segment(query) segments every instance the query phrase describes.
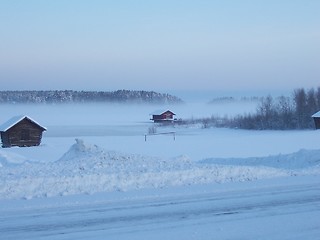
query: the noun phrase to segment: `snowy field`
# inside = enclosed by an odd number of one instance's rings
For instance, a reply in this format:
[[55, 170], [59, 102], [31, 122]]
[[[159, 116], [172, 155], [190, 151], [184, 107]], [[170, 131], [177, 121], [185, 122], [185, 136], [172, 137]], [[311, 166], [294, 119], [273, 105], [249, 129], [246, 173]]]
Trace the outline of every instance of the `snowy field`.
[[[229, 129], [204, 129], [200, 126], [155, 127], [157, 135], [145, 136], [153, 126], [148, 115], [158, 109], [169, 109], [177, 114], [177, 118], [192, 118], [216, 116], [231, 116], [255, 111], [256, 102], [234, 102], [221, 104], [187, 104], [174, 106], [98, 104], [83, 105], [0, 105], [0, 123], [4, 122], [13, 116], [26, 114], [47, 128], [40, 147], [0, 149], [0, 239], [194, 239], [317, 239], [320, 234], [320, 132], [315, 130], [297, 131], [253, 131]], [[171, 132], [175, 134], [160, 134]]]

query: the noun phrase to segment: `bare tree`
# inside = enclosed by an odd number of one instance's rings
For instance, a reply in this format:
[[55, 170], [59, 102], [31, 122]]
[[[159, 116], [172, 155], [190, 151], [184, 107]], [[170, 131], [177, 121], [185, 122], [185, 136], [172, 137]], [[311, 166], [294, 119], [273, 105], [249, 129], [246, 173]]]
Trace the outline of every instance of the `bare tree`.
[[314, 89], [312, 88], [308, 91], [307, 96], [307, 108], [308, 108], [307, 110], [309, 114], [310, 115], [311, 115], [317, 111], [317, 104], [316, 93]]
[[317, 110], [318, 111], [320, 111], [320, 87], [317, 88], [316, 96]]
[[281, 129], [290, 129], [295, 128], [294, 117], [294, 109], [293, 104], [290, 98], [288, 97], [282, 96], [278, 98], [277, 109], [279, 117], [278, 118], [278, 128]]
[[306, 127], [306, 125], [305, 123], [308, 115], [307, 106], [307, 98], [305, 90], [302, 88], [300, 89], [296, 89], [294, 92], [294, 98], [296, 113], [297, 128], [301, 129]]
[[259, 128], [264, 129], [271, 129], [273, 125], [273, 121], [276, 115], [276, 111], [275, 109], [274, 102], [273, 98], [270, 95], [265, 98], [262, 99], [258, 107], [256, 116], [257, 118], [259, 116], [261, 127]]

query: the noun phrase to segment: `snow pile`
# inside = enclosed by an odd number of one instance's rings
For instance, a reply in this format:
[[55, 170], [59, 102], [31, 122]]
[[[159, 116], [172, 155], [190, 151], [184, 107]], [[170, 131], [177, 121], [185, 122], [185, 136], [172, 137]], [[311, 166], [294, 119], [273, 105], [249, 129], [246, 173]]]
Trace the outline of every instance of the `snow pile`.
[[85, 144], [82, 140], [76, 138], [76, 144], [72, 145], [68, 152], [63, 155], [59, 160], [52, 164], [60, 169], [64, 170], [66, 174], [70, 174], [70, 172], [77, 173], [103, 174], [107, 173], [111, 174], [116, 173], [133, 173], [138, 174], [146, 172], [154, 172], [177, 171], [185, 169], [192, 168], [192, 163], [187, 157], [183, 156], [172, 159], [163, 159], [155, 157], [146, 156], [134, 154], [128, 154], [111, 151], [106, 151], [102, 148], [96, 145]]
[[171, 186], [211, 183], [220, 183], [234, 181], [249, 181], [257, 179], [290, 176], [300, 174], [320, 174], [319, 168], [320, 150], [310, 151], [302, 150], [297, 153], [289, 155], [272, 156], [264, 158], [232, 159], [209, 159], [198, 162], [194, 162], [184, 155], [171, 159], [166, 159], [133, 154], [127, 154], [106, 150], [98, 146], [84, 143], [81, 139], [76, 139], [76, 143], [57, 161], [49, 163], [23, 161], [13, 164], [8, 164], [11, 160], [0, 154], [1, 163], [0, 174], [0, 199], [8, 199], [59, 196], [83, 193], [90, 194], [97, 192], [114, 191], [123, 191], [144, 188], [161, 188]]

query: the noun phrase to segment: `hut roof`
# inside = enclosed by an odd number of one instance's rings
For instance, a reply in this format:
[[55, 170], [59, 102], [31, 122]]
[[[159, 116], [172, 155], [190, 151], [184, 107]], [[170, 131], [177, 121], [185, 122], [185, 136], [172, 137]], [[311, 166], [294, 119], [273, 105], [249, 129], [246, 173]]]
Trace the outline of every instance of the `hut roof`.
[[167, 112], [169, 112], [173, 114], [173, 115], [177, 115], [176, 114], [169, 110], [157, 110], [149, 114], [152, 115], [161, 115]]
[[320, 118], [320, 111], [318, 112], [317, 112], [311, 116], [314, 118]]
[[1, 125], [0, 126], [0, 131], [3, 132], [7, 131], [8, 130], [15, 125], [24, 119], [28, 119], [31, 122], [37, 125], [45, 131], [47, 130], [46, 128], [42, 126], [37, 122], [31, 118], [25, 115], [18, 115], [20, 116], [15, 116], [10, 119], [6, 122]]

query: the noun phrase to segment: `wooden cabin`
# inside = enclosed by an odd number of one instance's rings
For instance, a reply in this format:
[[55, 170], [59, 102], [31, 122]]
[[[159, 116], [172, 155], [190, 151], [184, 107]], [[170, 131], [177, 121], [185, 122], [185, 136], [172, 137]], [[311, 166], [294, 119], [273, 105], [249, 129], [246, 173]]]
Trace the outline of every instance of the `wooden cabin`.
[[17, 116], [12, 118], [0, 126], [0, 130], [2, 143], [2, 147], [10, 147], [14, 146], [25, 147], [36, 146], [40, 145], [43, 131], [46, 131], [46, 128], [42, 126], [31, 118], [27, 116]]
[[315, 127], [316, 129], [320, 129], [320, 111], [312, 115], [313, 120], [314, 118]]
[[152, 118], [150, 120], [154, 121], [156, 123], [161, 123], [172, 122], [176, 120], [174, 117], [176, 114], [169, 110], [165, 111], [158, 111], [151, 114], [152, 116]]

